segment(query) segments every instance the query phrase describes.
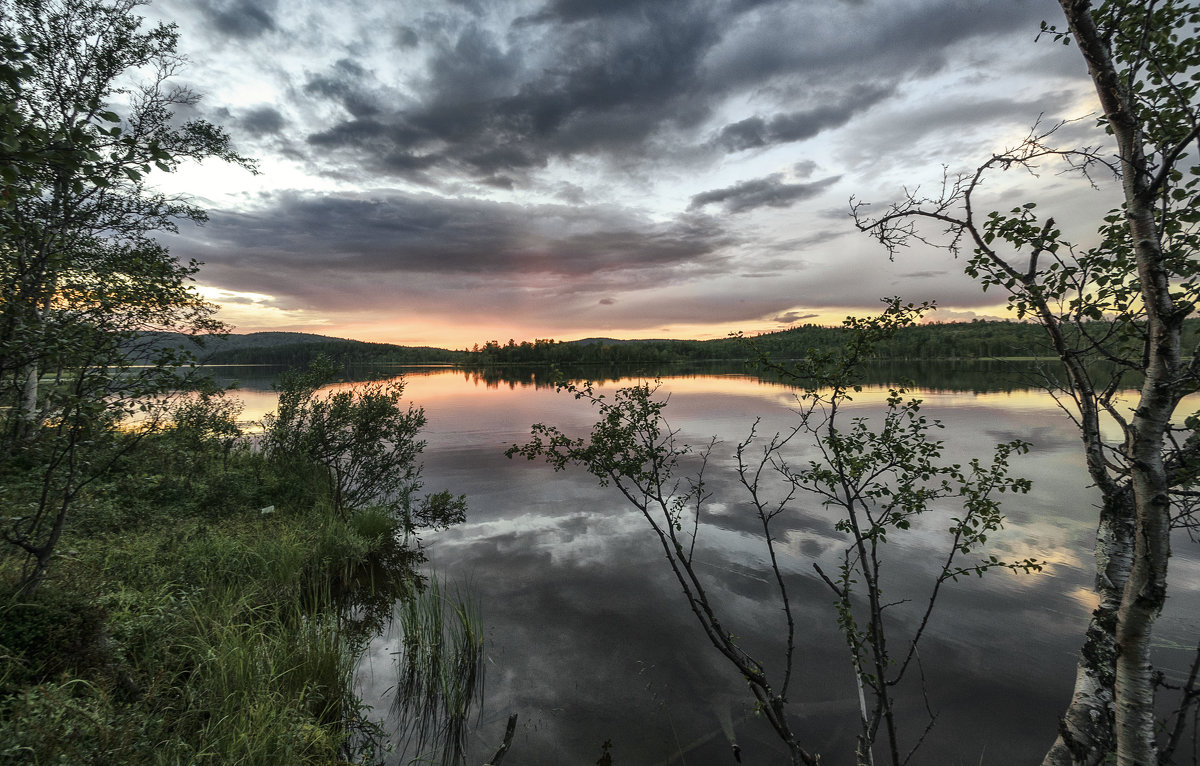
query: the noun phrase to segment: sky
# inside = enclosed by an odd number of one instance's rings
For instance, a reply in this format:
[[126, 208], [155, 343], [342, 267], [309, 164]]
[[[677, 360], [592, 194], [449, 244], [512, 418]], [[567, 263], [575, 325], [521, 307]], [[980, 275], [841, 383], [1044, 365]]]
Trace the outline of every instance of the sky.
[[[885, 295], [939, 302], [938, 322], [1005, 316], [1004, 306], [962, 274], [962, 262], [933, 247], [914, 248], [891, 260], [879, 243], [855, 229], [849, 213], [851, 197], [880, 207], [909, 189], [937, 190], [944, 172], [965, 172], [1025, 137], [1035, 123], [1071, 119], [1059, 139], [1096, 142], [1095, 98], [1077, 50], [1037, 37], [1040, 22], [1062, 13], [1051, 0], [331, 0], [154, 0], [141, 14], [177, 24], [186, 64], [175, 81], [204, 96], [190, 114], [224, 126], [241, 152], [258, 160], [259, 175], [214, 161], [156, 178], [163, 190], [188, 194], [209, 213], [209, 223], [161, 238], [175, 256], [204, 262], [197, 283], [237, 331], [288, 330], [403, 344], [466, 348], [495, 339], [706, 338], [783, 329], [798, 323], [837, 324], [845, 315], [876, 312]], [[1114, 198], [1071, 177], [1047, 171], [1038, 177], [1013, 172], [988, 180], [984, 202], [1002, 210], [1034, 198], [1085, 239]]]

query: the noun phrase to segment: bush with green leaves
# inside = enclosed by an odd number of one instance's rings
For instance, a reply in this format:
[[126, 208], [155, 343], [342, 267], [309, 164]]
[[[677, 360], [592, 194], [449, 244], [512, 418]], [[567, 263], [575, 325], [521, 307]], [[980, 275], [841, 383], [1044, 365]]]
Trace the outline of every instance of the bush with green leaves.
[[325, 468], [334, 511], [343, 518], [358, 510], [375, 505], [388, 507], [403, 521], [407, 533], [421, 527], [444, 527], [465, 519], [465, 498], [442, 492], [418, 499], [422, 484], [419, 457], [426, 443], [418, 438], [426, 419], [422, 408], [401, 403], [404, 387], [403, 380], [395, 379], [354, 384], [322, 391], [322, 387], [334, 380], [336, 368], [327, 357], [318, 357], [306, 370], [286, 372], [278, 386], [279, 402], [277, 411], [265, 419], [264, 451], [271, 459], [283, 464], [315, 463]]

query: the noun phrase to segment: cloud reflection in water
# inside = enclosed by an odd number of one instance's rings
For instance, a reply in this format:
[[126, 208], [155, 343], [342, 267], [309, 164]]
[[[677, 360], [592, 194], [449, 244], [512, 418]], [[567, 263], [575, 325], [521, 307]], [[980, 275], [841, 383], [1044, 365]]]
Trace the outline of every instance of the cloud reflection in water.
[[[411, 378], [407, 394], [429, 414], [426, 486], [467, 493], [471, 503], [468, 523], [427, 538], [432, 565], [441, 575], [467, 585], [483, 604], [488, 672], [483, 716], [470, 761], [482, 762], [500, 741], [509, 712], [522, 715], [512, 755], [525, 763], [594, 763], [609, 740], [614, 764], [732, 763], [728, 732], [733, 731], [747, 763], [775, 762], [781, 752], [765, 722], [755, 720], [744, 685], [705, 641], [642, 518], [612, 489], [603, 489], [579, 469], [556, 473], [544, 465], [502, 457], [505, 446], [524, 439], [532, 422], [556, 423], [569, 433], [584, 434], [594, 415], [584, 402], [532, 386], [480, 388], [459, 372]], [[1044, 575], [991, 574], [947, 587], [920, 655], [939, 720], [919, 759], [928, 763], [970, 763], [999, 754], [1012, 763], [1040, 759], [1071, 689], [1074, 657], [1089, 610], [1094, 509], [1073, 430], [1048, 398], [1038, 393], [984, 394], [927, 392], [924, 413], [945, 422], [946, 453], [964, 461], [1015, 435], [1035, 442], [1030, 456], [1015, 460], [1014, 473], [1034, 479], [1033, 493], [1007, 499], [1008, 528], [988, 542], [1000, 556], [1034, 556], [1050, 564]], [[697, 444], [715, 432], [722, 440], [709, 467], [717, 499], [701, 531], [699, 558], [724, 621], [769, 668], [781, 666], [782, 615], [771, 595], [756, 523], [729, 473], [734, 447], [759, 415], [766, 435], [790, 422], [790, 391], [742, 376], [666, 379], [667, 419]], [[831, 593], [813, 574], [813, 561], [833, 569], [846, 543], [827, 511], [818, 508], [790, 517], [776, 529], [802, 641], [792, 700], [801, 737], [830, 764], [850, 763], [857, 704], [847, 652], [835, 627]], [[887, 547], [888, 598], [922, 601], [942, 551], [948, 508], [937, 511]], [[1184, 577], [1160, 626], [1185, 640], [1196, 631], [1197, 589]], [[364, 695], [384, 695], [377, 664], [387, 660], [377, 644], [363, 667]], [[918, 689], [901, 690], [913, 737], [924, 724]], [[1194, 547], [1179, 547], [1173, 565], [1182, 573], [1200, 569]], [[855, 404], [865, 412], [878, 410], [885, 391], [867, 391]]]

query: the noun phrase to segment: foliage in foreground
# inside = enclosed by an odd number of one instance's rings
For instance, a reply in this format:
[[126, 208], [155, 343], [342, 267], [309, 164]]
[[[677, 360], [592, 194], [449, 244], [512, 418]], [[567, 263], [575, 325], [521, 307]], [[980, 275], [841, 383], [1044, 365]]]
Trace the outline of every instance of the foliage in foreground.
[[396, 378], [341, 387], [318, 393], [322, 387], [335, 379], [336, 365], [326, 357], [318, 356], [305, 371], [288, 370], [279, 384], [279, 410], [265, 418], [264, 450], [273, 461], [323, 467], [334, 511], [343, 517], [360, 508], [376, 506], [390, 509], [402, 522], [406, 535], [420, 527], [441, 528], [464, 520], [466, 500], [444, 491], [420, 498], [417, 493], [422, 489], [418, 459], [426, 444], [417, 438], [426, 421], [423, 410], [413, 405], [401, 406], [404, 382]]
[[253, 164], [234, 150], [227, 134], [213, 124], [183, 116], [198, 103], [198, 95], [172, 82], [184, 60], [177, 52], [178, 32], [172, 24], [146, 24], [136, 12], [143, 0], [0, 0], [0, 281], [0, 472], [19, 472], [39, 489], [3, 516], [0, 540], [24, 553], [21, 589], [32, 594], [45, 578], [70, 516], [92, 482], [99, 480], [133, 443], [121, 433], [122, 421], [153, 398], [180, 387], [176, 370], [184, 355], [176, 349], [149, 348], [143, 341], [149, 331], [176, 332], [188, 337], [224, 331], [192, 283], [198, 265], [179, 261], [152, 237], [159, 231], [175, 231], [180, 220], [203, 221], [204, 212], [182, 198], [164, 195], [146, 182], [149, 173], [170, 173], [186, 162], [218, 159], [252, 169]]
[[0, 763], [264, 763], [343, 763], [354, 756], [349, 744], [378, 742], [358, 712], [349, 679], [363, 641], [378, 632], [397, 598], [421, 586], [413, 569], [421, 555], [403, 544], [403, 521], [386, 509], [372, 506], [336, 514], [321, 465], [271, 459], [239, 439], [233, 421], [238, 411], [219, 400], [200, 399], [176, 411], [175, 427], [141, 439], [137, 453], [119, 461], [105, 479], [90, 486], [68, 528], [50, 579], [33, 595], [17, 595], [18, 565], [13, 556], [0, 561]]

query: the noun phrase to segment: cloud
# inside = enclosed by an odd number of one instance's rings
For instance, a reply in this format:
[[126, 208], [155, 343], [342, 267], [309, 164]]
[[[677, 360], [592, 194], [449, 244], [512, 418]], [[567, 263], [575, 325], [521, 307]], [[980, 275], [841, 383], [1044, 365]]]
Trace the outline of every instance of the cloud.
[[285, 296], [289, 305], [363, 308], [366, 300], [356, 285], [366, 280], [375, 294], [381, 285], [412, 285], [417, 277], [436, 281], [442, 290], [481, 284], [516, 291], [538, 284], [553, 284], [560, 295], [650, 282], [659, 286], [721, 269], [732, 237], [707, 215], [685, 215], [668, 222], [653, 222], [627, 209], [610, 207], [530, 206], [412, 194], [326, 195], [287, 193], [273, 198], [268, 204], [249, 211], [211, 211], [208, 229], [172, 246], [174, 251], [207, 261], [205, 272], [218, 286]]
[[[973, 149], [983, 155], [979, 139], [1007, 135], [1024, 137], [1026, 131], [1040, 118], [1047, 128], [1061, 119], [1079, 116], [1073, 113], [1079, 97], [1070, 91], [1055, 89], [1027, 98], [1023, 96], [981, 98], [952, 92], [892, 106], [869, 115], [845, 132], [844, 139], [851, 148], [847, 153], [848, 158], [880, 170], [883, 166], [938, 167], [945, 157]], [[1064, 126], [1063, 133], [1067, 135], [1082, 128], [1079, 139], [1086, 135], [1086, 127], [1072, 123]]]
[[354, 312], [388, 321], [437, 315], [465, 321], [542, 322], [538, 337], [562, 336], [561, 327], [675, 327], [698, 333], [707, 322], [790, 323], [809, 311], [843, 311], [895, 292], [984, 311], [992, 298], [960, 275], [942, 274], [936, 254], [905, 253], [899, 269], [848, 221], [846, 205], [831, 198], [841, 188], [867, 199], [885, 199], [942, 167], [984, 157], [1036, 113], [1056, 114], [1079, 103], [1081, 65], [1076, 51], [1031, 43], [1039, 21], [1055, 11], [1050, 0], [898, 0], [892, 3], [803, 3], [749, 0], [435, 0], [384, 7], [364, 0], [298, 1], [286, 8], [267, 0], [157, 0], [147, 13], [178, 21], [191, 63], [186, 84], [206, 94], [203, 114], [225, 123], [265, 170], [249, 181], [211, 173], [190, 186], [179, 173], [175, 191], [214, 201], [209, 227], [173, 238], [173, 252], [205, 261], [204, 281], [274, 296], [291, 311]]
[[791, 311], [771, 318], [770, 321], [785, 324], [793, 324], [800, 321], [819, 317], [819, 314], [809, 313], [802, 313], [795, 311]]
[[253, 39], [276, 30], [277, 25], [272, 14], [275, 4], [274, 0], [263, 2], [256, 0], [204, 0], [196, 5], [213, 29], [221, 34], [244, 39]]
[[988, 320], [1013, 320], [1013, 315], [1009, 314], [988, 312], [984, 313], [968, 310], [962, 311], [940, 308], [927, 314], [921, 319], [921, 323], [965, 322], [977, 319]]
[[324, 74], [310, 75], [303, 88], [305, 93], [322, 97], [336, 101], [357, 121], [373, 117], [381, 112], [373, 94], [365, 87], [368, 80], [367, 73], [359, 63], [349, 58], [344, 58], [336, 61], [330, 71]]
[[279, 110], [271, 106], [262, 106], [245, 111], [237, 120], [238, 126], [243, 130], [255, 136], [280, 133], [286, 125], [286, 120]]
[[733, 152], [802, 140], [815, 136], [823, 130], [843, 125], [856, 115], [894, 93], [895, 85], [861, 85], [855, 87], [848, 98], [811, 109], [775, 114], [769, 120], [757, 115], [725, 126], [714, 140], [728, 151]]
[[605, 17], [624, 16], [635, 11], [644, 5], [643, 0], [609, 0], [605, 2], [595, 2], [595, 0], [552, 0], [537, 12], [520, 18], [514, 23], [520, 26], [550, 23], [564, 23], [568, 24]]
[[[409, 14], [392, 27], [407, 55], [391, 62], [377, 60], [370, 73], [344, 59], [309, 78], [300, 91], [316, 103], [338, 103], [347, 114], [312, 124], [307, 143], [325, 152], [313, 156], [333, 173], [353, 164], [360, 172], [432, 186], [456, 178], [510, 177], [515, 184], [559, 161], [588, 157], [619, 165], [636, 157], [644, 163], [664, 163], [674, 151], [708, 163], [722, 154], [804, 140], [845, 124], [894, 94], [903, 78], [945, 65], [942, 49], [991, 28], [1015, 25], [1010, 10], [977, 12], [968, 24], [963, 9], [938, 3], [918, 3], [902, 13], [885, 9], [851, 10], [871, 22], [829, 24], [837, 15], [784, 3], [664, 1], [654, 3], [557, 0], [506, 20], [502, 8], [487, 12]], [[747, 88], [757, 88], [759, 108], [738, 120], [719, 122], [724, 106], [743, 99]]]
[[811, 160], [802, 160], [793, 164], [791, 173], [798, 178], [806, 178], [811, 176], [816, 170], [818, 166], [817, 163]]
[[[958, 48], [969, 45], [982, 51], [992, 41], [1017, 32], [1029, 39], [1041, 20], [1054, 12], [1052, 4], [1044, 2], [962, 2], [958, 0], [908, 1], [903, 2], [842, 4], [786, 3], [764, 7], [735, 23], [730, 18], [729, 31], [724, 43], [710, 52], [708, 64], [716, 82], [733, 87], [754, 88], [768, 84], [780, 92], [802, 96], [820, 91], [828, 95], [863, 85], [877, 87], [923, 79], [945, 69], [959, 54]], [[1003, 57], [984, 62], [992, 67]], [[979, 56], [971, 62], [978, 67]]]
[[922, 270], [920, 271], [915, 271], [905, 272], [902, 276], [908, 279], [918, 279], [939, 278], [945, 276], [947, 270]]
[[839, 176], [829, 177], [816, 182], [795, 184], [783, 182], [783, 174], [773, 174], [767, 177], [743, 182], [730, 187], [703, 192], [692, 197], [688, 210], [695, 210], [710, 204], [721, 204], [727, 213], [739, 213], [762, 207], [786, 208], [798, 201], [816, 196], [827, 187], [839, 180]]
[[[845, 236], [851, 233], [851, 229], [847, 228], [842, 230], [824, 229], [811, 232], [799, 237], [790, 238], [775, 242], [763, 243], [764, 247], [780, 253], [799, 252], [813, 249], [817, 246]], [[837, 217], [843, 220], [848, 219], [848, 213], [844, 211]]]

